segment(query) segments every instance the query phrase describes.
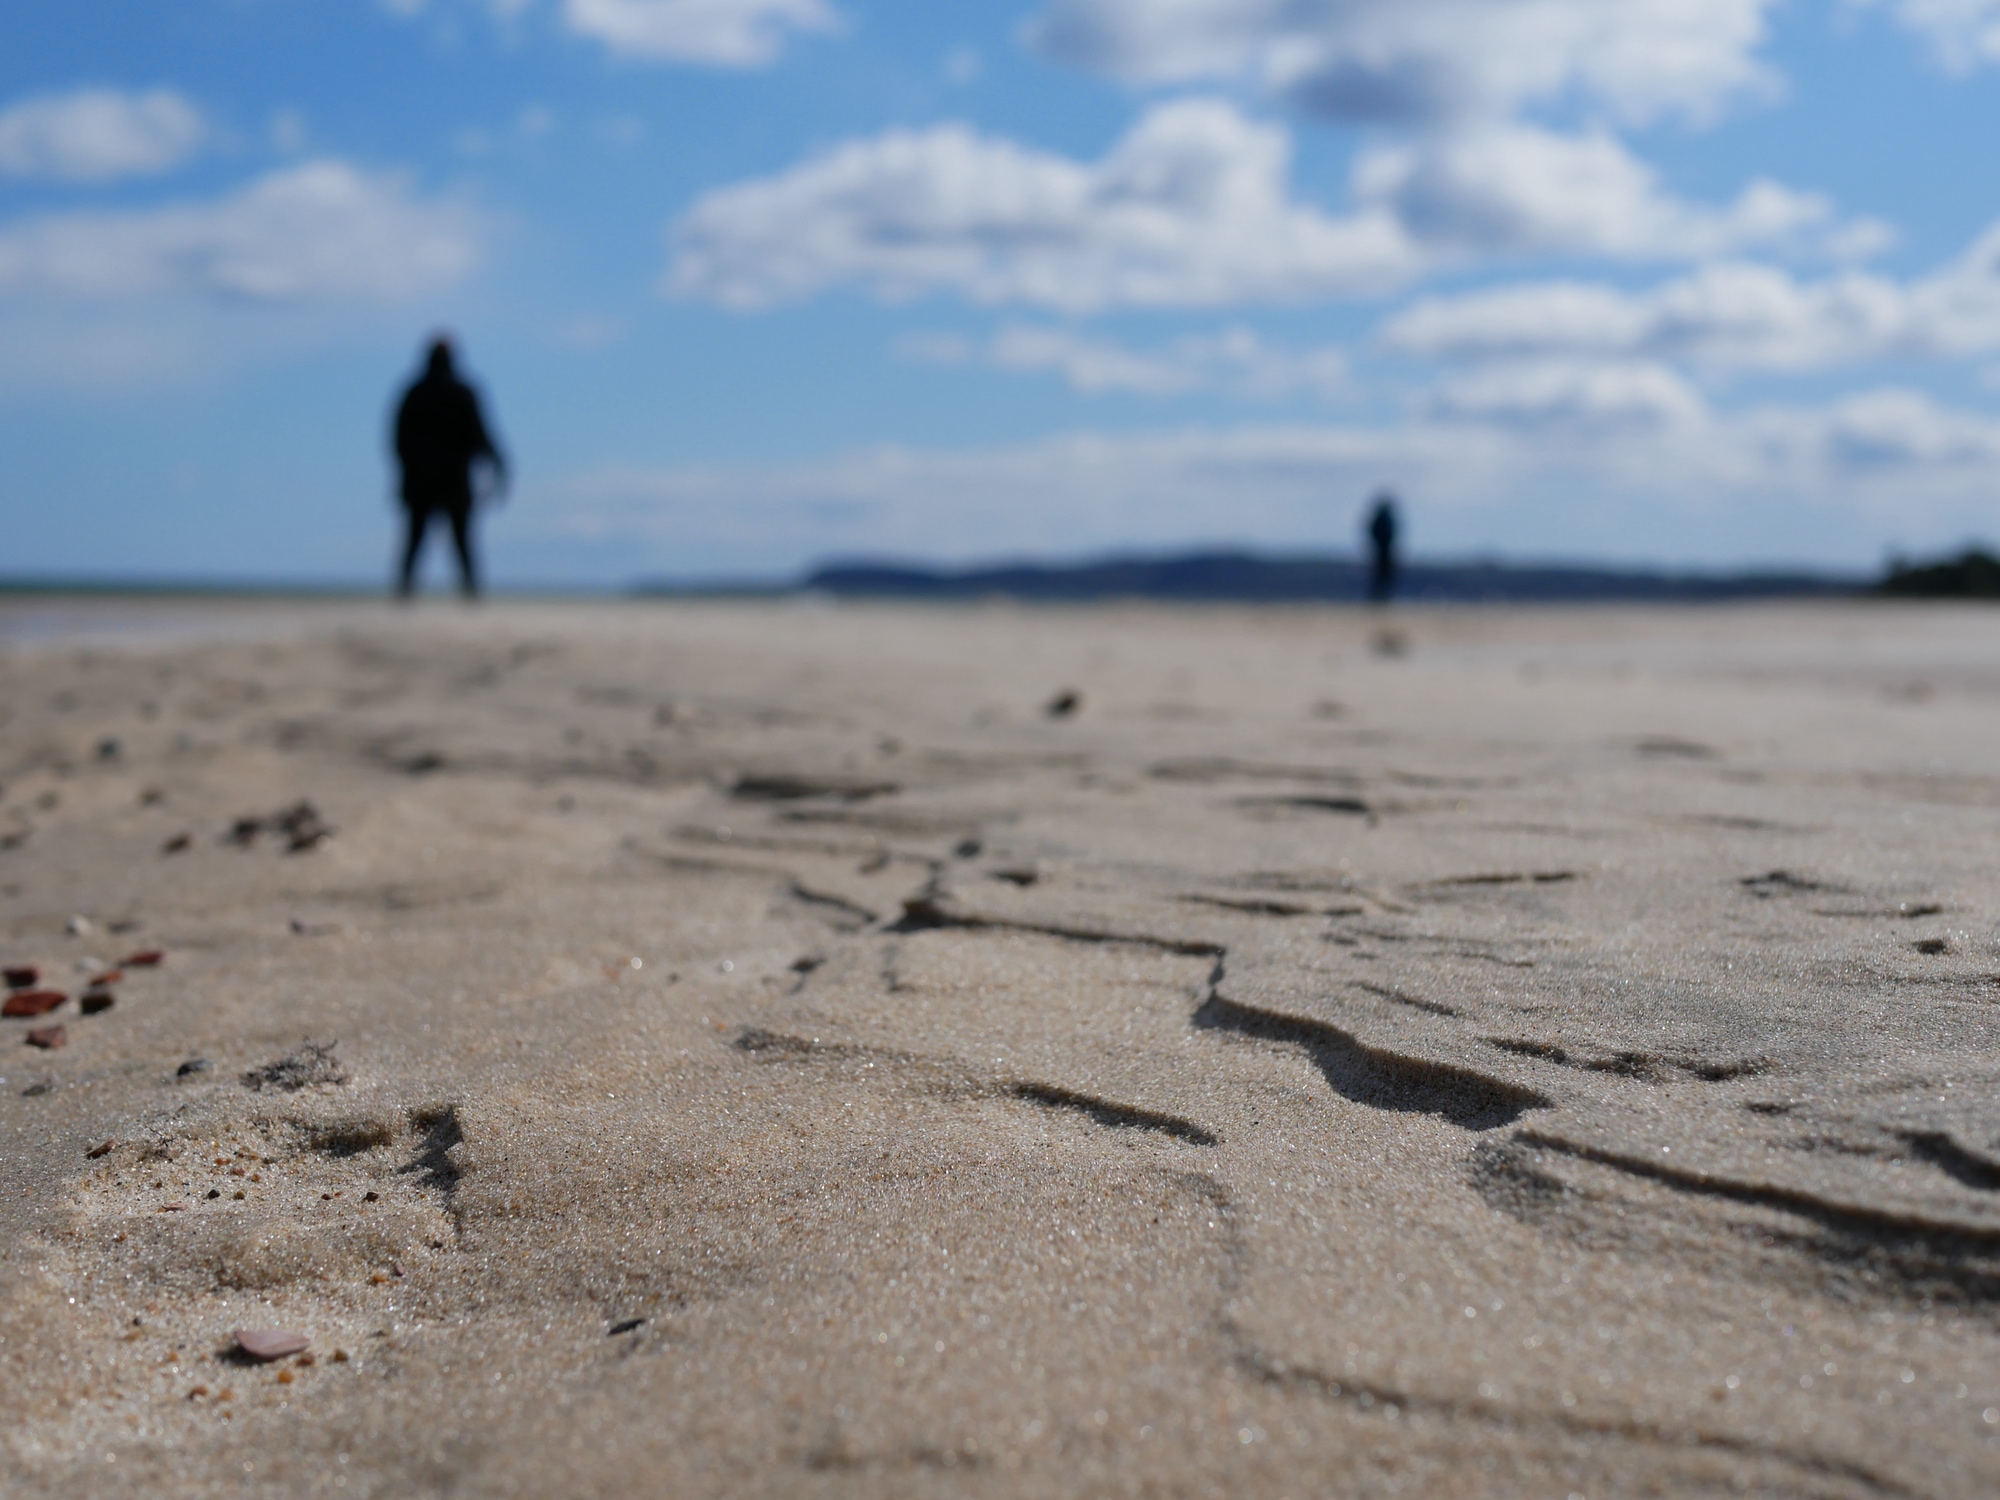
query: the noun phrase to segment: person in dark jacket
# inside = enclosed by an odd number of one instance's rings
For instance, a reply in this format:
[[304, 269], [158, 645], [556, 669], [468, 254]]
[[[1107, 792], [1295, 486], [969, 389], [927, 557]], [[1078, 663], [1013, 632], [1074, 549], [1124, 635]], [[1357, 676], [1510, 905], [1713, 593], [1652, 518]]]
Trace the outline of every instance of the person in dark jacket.
[[1398, 565], [1396, 546], [1398, 523], [1394, 495], [1384, 490], [1376, 498], [1365, 530], [1373, 553], [1369, 593], [1370, 601], [1385, 604], [1392, 596], [1397, 579]]
[[456, 374], [451, 340], [441, 335], [430, 344], [425, 373], [407, 388], [397, 408], [392, 441], [401, 472], [399, 492], [407, 519], [407, 536], [400, 567], [398, 592], [403, 599], [412, 596], [419, 550], [433, 517], [442, 516], [449, 521], [460, 570], [461, 590], [466, 598], [476, 598], [480, 585], [469, 532], [475, 500], [473, 469], [482, 462], [491, 468], [495, 495], [505, 492], [507, 465], [485, 422], [477, 392]]

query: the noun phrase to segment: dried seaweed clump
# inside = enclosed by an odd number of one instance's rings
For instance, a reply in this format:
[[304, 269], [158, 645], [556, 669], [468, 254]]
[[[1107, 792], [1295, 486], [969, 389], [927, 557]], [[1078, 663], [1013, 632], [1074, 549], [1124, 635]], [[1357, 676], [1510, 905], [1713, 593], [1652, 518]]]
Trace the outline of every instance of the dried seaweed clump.
[[317, 1084], [345, 1084], [349, 1076], [333, 1054], [338, 1042], [320, 1044], [307, 1040], [300, 1049], [279, 1060], [246, 1071], [243, 1075], [243, 1084], [258, 1092], [267, 1087], [292, 1092]]

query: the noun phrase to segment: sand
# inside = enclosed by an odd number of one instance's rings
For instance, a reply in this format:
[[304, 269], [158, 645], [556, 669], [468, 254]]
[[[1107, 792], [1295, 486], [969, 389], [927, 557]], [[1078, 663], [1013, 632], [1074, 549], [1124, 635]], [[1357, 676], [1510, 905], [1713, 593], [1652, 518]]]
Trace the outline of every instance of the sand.
[[[73, 996], [49, 1017], [0, 1022], [0, 1490], [13, 1495], [1988, 1496], [2000, 1491], [2000, 766], [2000, 613], [1888, 606], [1402, 613], [1385, 622], [1356, 611], [907, 609], [761, 603], [388, 607], [134, 604], [0, 610], [0, 956]], [[305, 1333], [308, 1355], [254, 1363], [231, 1344], [239, 1328]], [[99, 1014], [77, 1009], [86, 980], [149, 947]], [[24, 1032], [55, 1022], [67, 1045], [38, 1051]]]

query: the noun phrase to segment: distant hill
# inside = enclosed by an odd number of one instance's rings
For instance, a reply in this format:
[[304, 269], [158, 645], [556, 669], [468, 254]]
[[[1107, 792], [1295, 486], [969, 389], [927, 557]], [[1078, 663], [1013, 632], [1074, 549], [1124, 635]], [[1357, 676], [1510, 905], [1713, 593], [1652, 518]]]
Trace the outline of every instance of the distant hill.
[[1892, 562], [1886, 576], [1877, 586], [1878, 593], [1894, 596], [1925, 598], [2000, 598], [2000, 558], [1973, 547], [1957, 557], [1928, 563]]
[[[1113, 557], [1075, 563], [1022, 563], [944, 570], [884, 562], [832, 562], [816, 568], [801, 584], [803, 589], [847, 597], [960, 600], [999, 596], [1027, 601], [1074, 602], [1126, 598], [1189, 602], [1354, 602], [1365, 596], [1366, 568], [1354, 558], [1334, 555], [1263, 556], [1236, 552], [1204, 552], [1162, 557]], [[1679, 573], [1570, 565], [1478, 562], [1413, 562], [1404, 569], [1397, 597], [1412, 602], [1443, 603], [1711, 601], [1844, 595], [1866, 591], [1868, 580], [1803, 572]]]

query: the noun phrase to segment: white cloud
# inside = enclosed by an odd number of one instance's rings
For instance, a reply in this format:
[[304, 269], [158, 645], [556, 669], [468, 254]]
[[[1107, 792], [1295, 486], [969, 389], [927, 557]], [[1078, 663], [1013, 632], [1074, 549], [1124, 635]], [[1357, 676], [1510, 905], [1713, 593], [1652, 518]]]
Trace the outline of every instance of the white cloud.
[[792, 33], [825, 33], [837, 29], [840, 17], [824, 0], [564, 0], [563, 15], [570, 30], [601, 42], [613, 52], [643, 59], [752, 69], [773, 63]]
[[1751, 245], [1855, 251], [1877, 248], [1887, 231], [1837, 223], [1830, 201], [1764, 180], [1753, 181], [1728, 207], [1717, 209], [1686, 202], [1662, 191], [1655, 173], [1611, 136], [1596, 132], [1571, 136], [1524, 124], [1479, 126], [1363, 154], [1356, 171], [1359, 202], [1391, 213], [1411, 237], [1436, 252], [1585, 254], [1634, 259], [1700, 258]]
[[205, 142], [209, 130], [199, 110], [180, 94], [164, 88], [135, 94], [100, 87], [27, 98], [0, 112], [0, 174], [84, 182], [102, 182], [169, 171], [191, 158]]
[[1057, 374], [1073, 389], [1086, 394], [1118, 393], [1169, 395], [1218, 389], [1249, 396], [1279, 396], [1304, 388], [1331, 394], [1348, 385], [1348, 363], [1342, 351], [1330, 348], [1294, 352], [1270, 346], [1252, 330], [1235, 326], [1213, 334], [1186, 337], [1154, 351], [1140, 351], [1064, 328], [1015, 325], [1003, 327], [981, 344], [947, 335], [906, 339], [898, 348], [905, 357], [945, 365], [981, 365], [1013, 372]]
[[1858, 4], [1889, 5], [1897, 20], [1929, 41], [1943, 65], [1955, 72], [1967, 72], [1982, 64], [2000, 63], [2000, 0], [1854, 0]]
[[97, 211], [49, 215], [0, 225], [0, 293], [85, 300], [191, 297], [265, 303], [299, 303], [339, 299], [398, 300], [440, 290], [466, 275], [478, 257], [482, 225], [474, 211], [457, 203], [418, 199], [400, 177], [367, 174], [339, 161], [321, 160], [268, 174], [221, 200], [131, 211]]
[[1116, 305], [1195, 306], [1333, 294], [1390, 286], [1411, 274], [1415, 251], [1394, 221], [1381, 213], [1338, 219], [1289, 198], [1289, 141], [1281, 130], [1248, 121], [1226, 103], [1191, 99], [1151, 109], [1100, 162], [1084, 164], [950, 125], [847, 142], [780, 175], [721, 189], [700, 199], [676, 227], [671, 290], [745, 309], [801, 298], [841, 282], [858, 282], [891, 299], [950, 289], [983, 303], [1029, 303], [1080, 311]]
[[1689, 430], [1708, 414], [1702, 396], [1675, 371], [1656, 363], [1548, 359], [1489, 365], [1445, 378], [1430, 396], [1428, 404], [1433, 413], [1448, 418], [1502, 421], [1522, 427], [1555, 425], [1574, 428], [1669, 426]]
[[1562, 253], [1647, 259], [1703, 256], [1749, 245], [1838, 246], [1866, 227], [1837, 224], [1824, 200], [1758, 182], [1723, 210], [1688, 204], [1661, 191], [1652, 173], [1607, 136], [1566, 137], [1525, 125], [1492, 125], [1365, 152], [1355, 170], [1355, 209], [1333, 215], [1291, 196], [1289, 135], [1218, 100], [1182, 99], [1152, 107], [1099, 161], [1085, 164], [950, 124], [847, 142], [780, 174], [708, 193], [677, 224], [669, 290], [740, 308], [766, 307], [853, 282], [891, 300], [950, 290], [982, 303], [1025, 303], [1081, 312], [1116, 306], [1211, 306], [1383, 292], [1429, 271], [1481, 256]]
[[1540, 282], [1421, 302], [1392, 319], [1382, 330], [1381, 343], [1398, 352], [1445, 360], [1580, 357], [1599, 359], [1678, 359], [1714, 367], [1806, 371], [1887, 358], [1961, 358], [2000, 349], [2000, 223], [1981, 235], [1964, 255], [1932, 274], [1907, 283], [1852, 270], [1809, 282], [1774, 267], [1744, 264], [1714, 264], [1646, 291], [1632, 293], [1583, 282]]
[[[1669, 113], [1704, 118], [1739, 94], [1767, 89], [1771, 81], [1755, 57], [1774, 0], [1171, 0], [1052, 0], [1026, 33], [1038, 51], [1076, 66], [1144, 85], [1218, 79], [1254, 83], [1310, 112], [1337, 118], [1406, 124], [1509, 116], [1530, 105], [1579, 98], [1625, 121], [1644, 121]], [[1947, 0], [1905, 0], [1905, 4], [1944, 4]]]

